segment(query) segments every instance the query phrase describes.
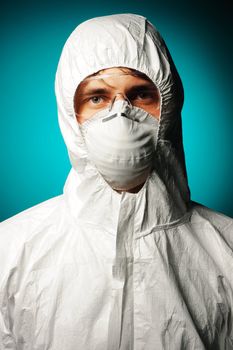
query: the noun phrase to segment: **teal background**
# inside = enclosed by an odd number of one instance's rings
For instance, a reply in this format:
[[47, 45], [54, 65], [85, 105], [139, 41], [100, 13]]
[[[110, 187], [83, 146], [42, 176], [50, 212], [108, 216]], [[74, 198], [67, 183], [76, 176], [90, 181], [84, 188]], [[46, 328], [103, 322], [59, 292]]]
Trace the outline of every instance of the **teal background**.
[[1, 221], [23, 210], [61, 193], [70, 166], [65, 146], [58, 127], [56, 105], [54, 90], [54, 76], [61, 51], [65, 41], [73, 29], [84, 20], [97, 16], [129, 12], [144, 15], [158, 28], [167, 44], [183, 82], [185, 93], [185, 101], [183, 111], [183, 123], [184, 143], [189, 181], [192, 199], [233, 217], [233, 161], [232, 157], [233, 145], [233, 120], [232, 115], [233, 103], [232, 92], [233, 70], [233, 48], [230, 3], [222, 1], [218, 6], [212, 1], [193, 2], [181, 1], [105, 1], [67, 1], [61, 2], [41, 1], [29, 2], [23, 1], [19, 2], [11, 1], [5, 3], [1, 16], [1, 86], [0, 103], [1, 115], [0, 120], [1, 136], [0, 140], [1, 178], [0, 184], [1, 212]]

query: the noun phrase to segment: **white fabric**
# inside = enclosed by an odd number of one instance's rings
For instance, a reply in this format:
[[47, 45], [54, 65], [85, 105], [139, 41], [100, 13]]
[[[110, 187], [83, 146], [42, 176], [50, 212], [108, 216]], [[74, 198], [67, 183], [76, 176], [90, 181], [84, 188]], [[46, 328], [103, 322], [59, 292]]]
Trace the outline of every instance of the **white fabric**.
[[[180, 116], [182, 104], [182, 86], [170, 56], [160, 35], [143, 16], [124, 14], [96, 18], [85, 22], [78, 26], [67, 40], [60, 59], [56, 76], [56, 92], [60, 125], [70, 156], [72, 167], [64, 188], [64, 194], [44, 202], [1, 223], [0, 244], [0, 349], [24, 350], [170, 350], [233, 349], [233, 220], [190, 201], [183, 152]], [[85, 77], [101, 69], [116, 66], [123, 66], [136, 69], [148, 75], [159, 89], [162, 100], [156, 159], [154, 169], [139, 193], [118, 193], [109, 186], [88, 159], [87, 153], [80, 130], [74, 116], [73, 98], [76, 87]]]

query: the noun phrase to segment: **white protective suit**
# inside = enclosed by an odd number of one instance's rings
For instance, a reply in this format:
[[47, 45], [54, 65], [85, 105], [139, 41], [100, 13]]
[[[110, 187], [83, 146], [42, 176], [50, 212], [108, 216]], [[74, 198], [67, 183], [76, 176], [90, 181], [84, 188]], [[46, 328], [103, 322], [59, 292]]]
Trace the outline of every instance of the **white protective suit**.
[[[191, 201], [187, 182], [182, 142], [181, 121], [181, 111], [183, 99], [182, 85], [166, 46], [156, 29], [142, 15], [122, 14], [96, 18], [84, 22], [75, 29], [66, 42], [60, 59], [56, 76], [56, 91], [60, 127], [69, 152], [72, 168], [65, 185], [63, 194], [27, 210], [1, 223], [0, 245], [0, 348], [14, 350], [170, 350], [233, 349], [233, 220]], [[161, 97], [161, 114], [158, 139], [157, 154], [153, 171], [139, 193], [118, 193], [109, 186], [88, 159], [87, 151], [74, 114], [73, 97], [78, 84], [87, 76], [102, 69], [119, 66], [133, 68], [146, 74], [158, 87]]]

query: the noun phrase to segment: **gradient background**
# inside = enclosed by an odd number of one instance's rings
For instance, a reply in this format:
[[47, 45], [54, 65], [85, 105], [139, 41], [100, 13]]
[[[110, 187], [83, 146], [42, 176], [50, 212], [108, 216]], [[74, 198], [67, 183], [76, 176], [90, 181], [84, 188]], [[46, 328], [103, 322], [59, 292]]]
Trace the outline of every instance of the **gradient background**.
[[58, 127], [54, 86], [54, 76], [61, 51], [65, 41], [73, 29], [81, 22], [92, 17], [117, 13], [125, 13], [129, 12], [144, 15], [158, 28], [166, 42], [184, 84], [185, 100], [183, 111], [183, 123], [184, 143], [189, 183], [193, 199], [211, 208], [233, 217], [233, 188], [232, 184], [233, 174], [233, 85], [233, 32], [230, 6], [230, 2], [221, 1], [218, 6], [212, 1], [196, 1], [192, 3], [188, 1], [110, 1], [66, 1], [62, 2], [42, 1], [27, 2], [25, 1], [5, 3], [1, 16], [1, 84], [0, 105], [1, 111], [0, 124], [1, 134], [0, 139], [1, 179], [0, 183], [1, 213], [1, 221], [40, 202], [62, 193], [62, 189], [70, 167], [66, 149]]

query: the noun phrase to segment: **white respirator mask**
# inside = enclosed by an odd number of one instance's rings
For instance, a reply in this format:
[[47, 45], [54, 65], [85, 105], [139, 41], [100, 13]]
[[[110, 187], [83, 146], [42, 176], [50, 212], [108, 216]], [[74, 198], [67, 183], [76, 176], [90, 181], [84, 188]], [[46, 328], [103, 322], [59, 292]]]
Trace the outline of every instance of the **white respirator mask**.
[[93, 163], [99, 172], [105, 180], [113, 189], [127, 191], [145, 182], [153, 166], [153, 161], [156, 149], [159, 121], [143, 109], [133, 106], [126, 100], [119, 99], [115, 101], [110, 108], [106, 108], [98, 112], [83, 123], [79, 125], [87, 148], [89, 160]]

